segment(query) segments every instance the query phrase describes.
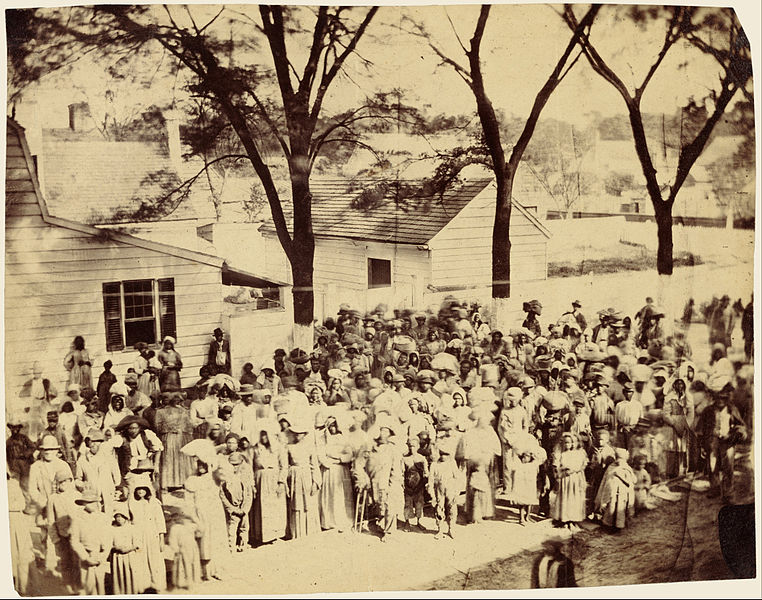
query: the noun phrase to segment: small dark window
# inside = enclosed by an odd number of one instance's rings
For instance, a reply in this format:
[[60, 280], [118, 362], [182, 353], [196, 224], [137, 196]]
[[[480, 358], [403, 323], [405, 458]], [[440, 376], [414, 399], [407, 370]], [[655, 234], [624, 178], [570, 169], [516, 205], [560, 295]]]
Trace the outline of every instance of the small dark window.
[[371, 289], [391, 286], [391, 260], [368, 258], [368, 288]]

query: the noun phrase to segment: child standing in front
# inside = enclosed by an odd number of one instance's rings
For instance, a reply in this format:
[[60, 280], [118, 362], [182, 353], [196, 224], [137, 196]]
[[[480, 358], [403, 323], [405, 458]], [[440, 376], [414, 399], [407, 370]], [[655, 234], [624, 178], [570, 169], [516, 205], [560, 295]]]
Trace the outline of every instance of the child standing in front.
[[404, 513], [407, 529], [412, 528], [411, 519], [415, 516], [417, 528], [424, 530], [421, 520], [423, 516], [424, 500], [424, 492], [429, 473], [428, 460], [419, 453], [420, 445], [419, 438], [414, 436], [407, 441], [407, 452], [403, 457], [405, 473], [405, 500]]
[[575, 528], [577, 523], [584, 521], [586, 517], [586, 490], [587, 484], [584, 471], [588, 460], [585, 452], [574, 435], [569, 433], [564, 433], [561, 440], [561, 451], [555, 462], [556, 478], [557, 487], [551, 501], [551, 516], [554, 520], [570, 529]]
[[429, 493], [436, 511], [437, 527], [436, 539], [441, 539], [445, 534], [444, 527], [446, 522], [447, 528], [446, 535], [453, 539], [458, 512], [457, 501], [463, 487], [463, 476], [455, 461], [454, 454], [454, 449], [451, 443], [443, 442], [437, 448], [438, 460], [431, 465], [429, 476]]

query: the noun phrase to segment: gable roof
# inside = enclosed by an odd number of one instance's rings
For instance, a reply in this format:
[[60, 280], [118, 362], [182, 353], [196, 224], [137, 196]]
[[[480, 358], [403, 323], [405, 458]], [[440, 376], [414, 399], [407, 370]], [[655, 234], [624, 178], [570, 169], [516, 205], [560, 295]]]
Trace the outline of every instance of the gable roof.
[[75, 135], [67, 131], [60, 135], [57, 130], [47, 129], [43, 131], [41, 158], [43, 182], [49, 211], [53, 215], [69, 218], [75, 221], [94, 224], [131, 222], [137, 220], [129, 217], [144, 203], [151, 206], [164, 197], [169, 198], [158, 214], [151, 213], [139, 220], [143, 221], [205, 219], [215, 219], [214, 209], [202, 180], [196, 181], [181, 201], [178, 193], [171, 194], [184, 181], [194, 174], [179, 173], [171, 160], [164, 144], [157, 142], [129, 141], [109, 141], [90, 135]]
[[[466, 181], [440, 194], [417, 194], [411, 190], [420, 189], [422, 180], [403, 180], [391, 181], [387, 179], [373, 178], [363, 179], [360, 183], [346, 179], [327, 179], [315, 178], [311, 180], [313, 230], [315, 237], [333, 237], [405, 244], [423, 245], [427, 243], [470, 203], [492, 183], [494, 179], [485, 177]], [[546, 237], [550, 237], [549, 231], [528, 211], [514, 199], [513, 206], [533, 223]], [[290, 234], [293, 210], [290, 204], [283, 207]], [[380, 197], [374, 201], [370, 199], [367, 209], [361, 206], [363, 193], [367, 193], [372, 197], [376, 192]], [[275, 235], [274, 224], [268, 220], [259, 231]]]
[[262, 278], [242, 270], [232, 268], [220, 257], [145, 239], [108, 229], [104, 229], [51, 215], [41, 192], [35, 168], [24, 132], [24, 128], [11, 118], [7, 118], [7, 137], [16, 136], [26, 164], [23, 174], [14, 174], [13, 180], [9, 176], [6, 168], [6, 207], [10, 206], [15, 199], [17, 190], [28, 190], [31, 183], [43, 221], [47, 224], [76, 231], [104, 239], [110, 240], [160, 253], [219, 268], [222, 274], [223, 282], [238, 279], [247, 280], [249, 285], [261, 287], [274, 287], [288, 285], [284, 283]]
[[[360, 184], [346, 179], [325, 179], [315, 178], [311, 181], [313, 230], [316, 237], [336, 237], [408, 244], [425, 244], [490, 183], [491, 179], [484, 179], [468, 182], [445, 192], [441, 197], [437, 194], [420, 197], [405, 192], [406, 187], [420, 185], [418, 181], [391, 181], [384, 179], [363, 179]], [[292, 205], [284, 206], [287, 223], [291, 224], [293, 217]], [[275, 234], [275, 227], [271, 221], [262, 226], [261, 231]], [[367, 200], [366, 208], [361, 206], [363, 200]]]

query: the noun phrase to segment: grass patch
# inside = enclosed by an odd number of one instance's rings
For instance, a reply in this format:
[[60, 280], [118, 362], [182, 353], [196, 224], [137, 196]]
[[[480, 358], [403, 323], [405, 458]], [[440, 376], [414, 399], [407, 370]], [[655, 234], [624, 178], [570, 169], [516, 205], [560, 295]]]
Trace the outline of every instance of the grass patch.
[[[597, 274], [615, 273], [625, 271], [642, 271], [656, 268], [656, 253], [642, 253], [642, 254], [629, 257], [612, 257], [584, 260], [578, 263], [566, 262], [549, 262], [548, 267], [548, 277], [570, 277], [584, 275], [592, 273]], [[680, 251], [673, 256], [673, 267], [697, 266], [704, 263], [701, 257], [685, 251]]]

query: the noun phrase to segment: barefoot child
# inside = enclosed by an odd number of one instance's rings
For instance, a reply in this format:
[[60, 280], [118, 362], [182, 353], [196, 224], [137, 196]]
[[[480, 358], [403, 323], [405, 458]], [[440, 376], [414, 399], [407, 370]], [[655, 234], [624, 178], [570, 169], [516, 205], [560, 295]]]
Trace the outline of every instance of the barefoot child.
[[424, 529], [420, 521], [423, 516], [424, 500], [424, 491], [429, 475], [428, 460], [419, 453], [420, 442], [418, 437], [413, 436], [408, 439], [407, 446], [407, 452], [403, 457], [405, 473], [405, 502], [404, 513], [407, 529], [411, 528], [411, 518], [416, 517], [416, 526], [420, 529]]
[[578, 523], [584, 521], [586, 517], [586, 480], [584, 470], [587, 463], [587, 456], [584, 450], [580, 448], [576, 436], [569, 433], [564, 433], [561, 440], [561, 451], [555, 464], [557, 485], [554, 498], [551, 503], [551, 518], [571, 529]]
[[462, 490], [462, 474], [454, 458], [454, 449], [451, 444], [445, 442], [437, 447], [438, 460], [431, 465], [428, 485], [431, 498], [436, 511], [437, 527], [436, 539], [441, 539], [445, 534], [444, 527], [446, 521], [447, 527], [446, 533], [450, 538], [454, 538], [454, 528], [456, 524], [458, 511], [457, 500]]
[[546, 453], [536, 438], [531, 434], [524, 432], [521, 438], [516, 440], [516, 457], [512, 466], [510, 492], [507, 498], [519, 507], [519, 524], [524, 525], [530, 521], [531, 507], [540, 503], [540, 492], [538, 483], [540, 467], [546, 460]]

